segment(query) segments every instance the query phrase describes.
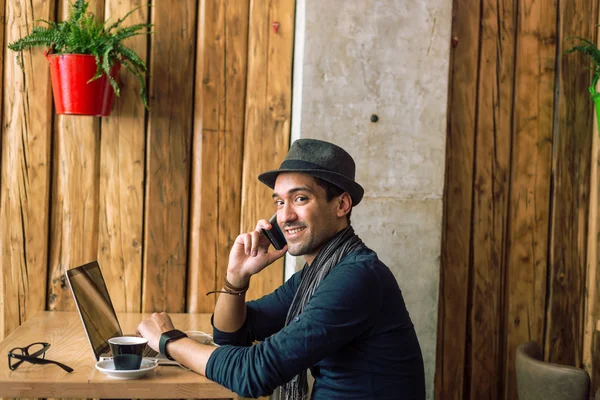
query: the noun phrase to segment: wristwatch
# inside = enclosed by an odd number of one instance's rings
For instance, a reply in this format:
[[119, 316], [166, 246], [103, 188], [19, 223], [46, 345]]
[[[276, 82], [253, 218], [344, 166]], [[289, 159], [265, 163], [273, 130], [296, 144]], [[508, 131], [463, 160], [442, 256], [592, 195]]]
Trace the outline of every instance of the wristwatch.
[[179, 330], [175, 329], [163, 333], [160, 338], [159, 345], [159, 350], [161, 354], [162, 354], [170, 360], [174, 360], [168, 353], [166, 349], [167, 344], [172, 341], [187, 337], [185, 333]]

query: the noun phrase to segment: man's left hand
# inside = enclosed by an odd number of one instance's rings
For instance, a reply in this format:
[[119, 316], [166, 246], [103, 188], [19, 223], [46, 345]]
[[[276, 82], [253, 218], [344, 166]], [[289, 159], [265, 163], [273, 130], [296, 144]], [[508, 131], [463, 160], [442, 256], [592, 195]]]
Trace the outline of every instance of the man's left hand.
[[175, 328], [170, 318], [166, 312], [162, 312], [160, 313], [153, 313], [150, 318], [143, 321], [137, 326], [136, 333], [144, 338], [148, 339], [148, 345], [155, 350], [159, 352], [159, 343], [162, 333], [175, 329]]

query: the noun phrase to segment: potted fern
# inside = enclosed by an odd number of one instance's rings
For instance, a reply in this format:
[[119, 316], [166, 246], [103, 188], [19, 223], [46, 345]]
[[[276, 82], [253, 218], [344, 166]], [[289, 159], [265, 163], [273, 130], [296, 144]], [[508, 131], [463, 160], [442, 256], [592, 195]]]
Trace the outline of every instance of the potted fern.
[[580, 43], [567, 50], [567, 54], [577, 52], [581, 53], [588, 57], [592, 63], [593, 77], [591, 85], [589, 89], [590, 94], [595, 106], [597, 120], [600, 127], [600, 93], [596, 91], [596, 87], [599, 79], [600, 79], [600, 49], [592, 42], [586, 39], [577, 37], [578, 38], [573, 38]]
[[[110, 115], [114, 98], [120, 94], [117, 78], [121, 65], [136, 76], [141, 86], [140, 94], [145, 107], [148, 108], [145, 74], [147, 70], [145, 63], [129, 48], [122, 43], [125, 39], [135, 36], [150, 33], [151, 24], [137, 24], [127, 27], [120, 26], [124, 20], [140, 7], [133, 9], [123, 17], [110, 24], [99, 22], [93, 14], [87, 12], [89, 1], [77, 0], [69, 5], [68, 19], [60, 23], [39, 20], [47, 26], [35, 26], [30, 34], [8, 45], [9, 49], [18, 52], [35, 47], [46, 48], [45, 55], [50, 65], [53, 92], [57, 114], [64, 114], [106, 116]], [[21, 54], [17, 59], [22, 63]]]

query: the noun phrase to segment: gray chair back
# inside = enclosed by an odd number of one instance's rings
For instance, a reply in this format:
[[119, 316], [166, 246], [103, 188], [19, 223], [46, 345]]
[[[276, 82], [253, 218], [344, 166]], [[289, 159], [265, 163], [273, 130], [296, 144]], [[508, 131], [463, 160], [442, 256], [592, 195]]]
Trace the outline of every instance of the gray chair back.
[[536, 342], [527, 342], [518, 346], [516, 353], [515, 365], [516, 369], [518, 400], [589, 400], [590, 378], [586, 371], [575, 367], [557, 364], [543, 361], [543, 357], [540, 348]]

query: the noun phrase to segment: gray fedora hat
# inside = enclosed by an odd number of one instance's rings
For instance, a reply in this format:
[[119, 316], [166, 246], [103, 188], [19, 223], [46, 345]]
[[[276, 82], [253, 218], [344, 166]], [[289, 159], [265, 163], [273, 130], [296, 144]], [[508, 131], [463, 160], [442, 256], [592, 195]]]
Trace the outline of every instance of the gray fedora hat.
[[293, 142], [285, 159], [277, 170], [269, 171], [259, 174], [258, 179], [273, 190], [278, 174], [284, 172], [295, 172], [306, 173], [332, 183], [350, 194], [354, 206], [360, 203], [364, 193], [364, 188], [355, 181], [355, 163], [350, 154], [340, 147], [331, 143], [314, 139], [299, 139]]

